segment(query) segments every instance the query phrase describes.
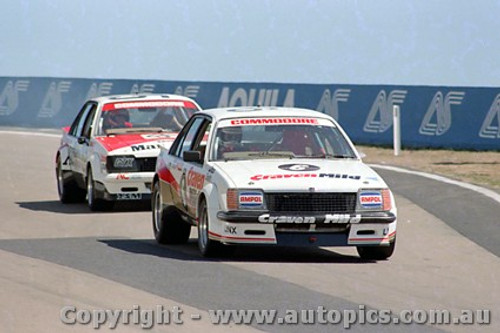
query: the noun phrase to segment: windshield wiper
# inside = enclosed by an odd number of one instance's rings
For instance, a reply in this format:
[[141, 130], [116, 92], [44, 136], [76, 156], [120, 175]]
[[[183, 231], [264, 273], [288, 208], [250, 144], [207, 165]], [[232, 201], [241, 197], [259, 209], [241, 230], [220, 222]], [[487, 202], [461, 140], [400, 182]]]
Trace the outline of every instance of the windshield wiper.
[[295, 157], [295, 154], [291, 152], [268, 152], [265, 151], [261, 152], [252, 152], [248, 153], [248, 156], [255, 157], [286, 157], [290, 158], [290, 159]]
[[325, 158], [342, 159], [352, 159], [357, 157], [349, 155], [333, 154], [325, 154], [324, 156]]
[[357, 157], [350, 155], [332, 154], [317, 154], [319, 155], [305, 156], [298, 156], [298, 158], [317, 158], [336, 159], [354, 159]]
[[132, 127], [128, 128], [121, 128], [107, 129], [106, 131], [106, 135], [128, 134], [130, 133], [139, 132], [162, 132], [163, 130], [162, 128], [158, 127]]
[[163, 130], [163, 128], [159, 127], [141, 127], [133, 128], [133, 127], [128, 129], [129, 132], [162, 132]]

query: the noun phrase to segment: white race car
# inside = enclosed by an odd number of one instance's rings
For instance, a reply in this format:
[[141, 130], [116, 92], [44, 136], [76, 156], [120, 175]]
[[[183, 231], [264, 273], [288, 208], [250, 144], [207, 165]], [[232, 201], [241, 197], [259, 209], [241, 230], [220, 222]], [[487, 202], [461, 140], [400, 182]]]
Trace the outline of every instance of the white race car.
[[335, 120], [326, 114], [304, 109], [267, 107], [238, 107], [232, 108], [204, 110], [193, 115], [169, 149], [162, 148], [158, 158], [153, 182], [152, 217], [154, 236], [159, 243], [183, 243], [188, 240], [191, 226], [198, 226], [198, 247], [204, 256], [217, 255], [232, 248], [227, 245], [242, 244], [262, 244], [296, 246], [356, 246], [361, 258], [381, 260], [393, 255], [396, 239], [396, 208], [393, 194], [379, 175], [363, 162], [347, 135]]
[[116, 95], [100, 97], [86, 101], [70, 127], [64, 128], [61, 144], [56, 155], [56, 173], [59, 197], [63, 203], [87, 201], [91, 210], [110, 209], [116, 200], [151, 200], [151, 184], [155, 168], [157, 155], [160, 151], [160, 146], [167, 148], [171, 145], [178, 133], [193, 113], [201, 109], [194, 100], [182, 96], [172, 95], [150, 94], [148, 95]]

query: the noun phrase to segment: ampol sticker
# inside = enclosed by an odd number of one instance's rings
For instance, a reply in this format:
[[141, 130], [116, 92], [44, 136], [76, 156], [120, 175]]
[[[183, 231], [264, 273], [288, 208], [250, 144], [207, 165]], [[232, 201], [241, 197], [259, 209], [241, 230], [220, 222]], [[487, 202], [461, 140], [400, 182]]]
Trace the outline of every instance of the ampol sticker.
[[359, 197], [360, 203], [361, 204], [363, 208], [378, 208], [382, 206], [382, 197], [380, 193], [381, 192], [362, 192]]
[[241, 192], [239, 195], [239, 200], [240, 206], [245, 207], [249, 207], [253, 208], [260, 207], [263, 205], [263, 194], [260, 192]]

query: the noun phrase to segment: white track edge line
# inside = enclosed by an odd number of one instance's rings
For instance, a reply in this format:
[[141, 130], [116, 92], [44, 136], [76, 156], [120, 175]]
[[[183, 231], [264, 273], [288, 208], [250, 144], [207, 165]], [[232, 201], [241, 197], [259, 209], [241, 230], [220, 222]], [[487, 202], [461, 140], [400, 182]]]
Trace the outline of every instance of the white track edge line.
[[18, 131], [0, 130], [0, 134], [6, 134], [25, 135], [30, 135], [41, 136], [57, 138], [61, 138], [62, 136], [62, 134], [49, 133], [38, 132]]
[[459, 186], [476, 192], [486, 196], [500, 203], [500, 194], [496, 192], [486, 188], [472, 184], [460, 181], [455, 180], [442, 176], [419, 171], [414, 171], [398, 167], [375, 164], [368, 164], [372, 167], [393, 171], [403, 173], [421, 176], [438, 181], [450, 184]]

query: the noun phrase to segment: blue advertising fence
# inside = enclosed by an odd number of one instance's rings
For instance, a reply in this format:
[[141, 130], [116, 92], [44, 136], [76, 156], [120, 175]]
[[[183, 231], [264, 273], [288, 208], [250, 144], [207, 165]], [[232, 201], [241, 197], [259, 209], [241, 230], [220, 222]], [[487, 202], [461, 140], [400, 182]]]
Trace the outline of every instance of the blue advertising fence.
[[402, 142], [402, 147], [467, 149], [474, 150], [500, 150], [500, 88], [372, 85], [312, 84], [196, 82], [188, 81], [133, 80], [15, 77], [0, 77], [0, 126], [9, 126], [35, 128], [57, 128], [69, 125], [86, 99], [104, 95], [130, 93], [173, 93], [195, 98], [203, 108], [258, 105], [267, 106], [291, 106], [308, 108], [329, 114], [338, 120], [356, 144], [392, 145], [392, 110], [394, 105], [400, 106]]

